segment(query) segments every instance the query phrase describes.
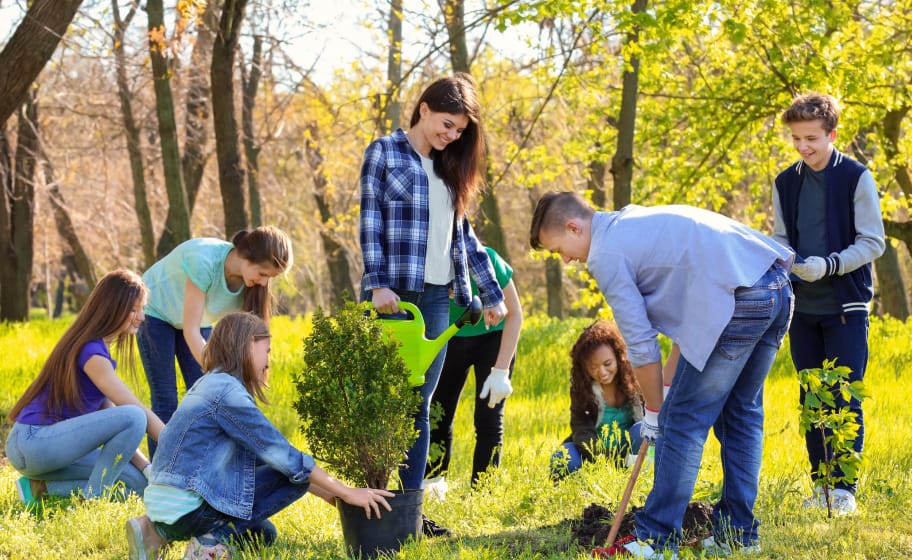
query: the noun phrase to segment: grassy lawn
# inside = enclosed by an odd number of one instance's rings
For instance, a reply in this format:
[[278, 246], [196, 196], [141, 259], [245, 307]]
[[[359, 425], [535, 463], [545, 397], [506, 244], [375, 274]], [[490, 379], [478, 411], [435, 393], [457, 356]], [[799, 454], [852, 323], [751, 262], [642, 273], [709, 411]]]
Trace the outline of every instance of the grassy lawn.
[[[468, 489], [473, 445], [471, 386], [467, 387], [458, 412], [449, 492], [445, 501], [425, 500], [425, 513], [454, 532], [456, 536], [407, 544], [396, 557], [408, 560], [466, 558], [589, 558], [589, 549], [574, 545], [568, 520], [579, 518], [586, 507], [594, 502], [614, 510], [627, 481], [628, 471], [603, 463], [592, 464], [556, 486], [546, 476], [549, 456], [569, 432], [569, 348], [588, 320], [553, 321], [532, 316], [524, 328], [514, 376], [515, 394], [508, 400], [505, 443], [501, 468], [489, 474], [480, 490]], [[908, 388], [912, 367], [912, 323], [871, 320], [871, 355], [866, 381], [874, 396], [866, 402], [866, 459], [858, 492], [859, 515], [828, 520], [823, 512], [802, 509], [801, 501], [812, 490], [802, 436], [798, 432], [798, 389], [786, 350], [780, 353], [766, 386], [766, 428], [760, 495], [756, 510], [761, 521], [763, 555], [751, 558], [879, 559], [912, 557], [912, 521], [905, 515], [912, 507], [912, 413]], [[123, 502], [52, 500], [37, 515], [24, 512], [13, 485], [18, 474], [0, 457], [0, 559], [114, 559], [127, 557], [123, 521], [144, 512], [140, 499]], [[344, 551], [337, 513], [323, 501], [309, 496], [274, 517], [280, 539], [274, 547], [244, 550], [238, 558], [344, 558]], [[0, 325], [0, 412], [6, 413], [35, 375], [66, 323], [36, 320], [28, 325]], [[280, 317], [273, 321], [272, 375], [267, 414], [296, 445], [306, 450], [291, 403], [295, 398], [292, 380], [308, 325], [305, 320]], [[717, 442], [710, 435], [693, 501], [713, 501], [720, 490], [721, 476]], [[651, 486], [652, 473], [647, 463], [639, 478], [631, 503], [641, 506]], [[129, 381], [139, 395], [149, 398], [144, 379]], [[167, 559], [182, 558], [183, 542], [169, 549]], [[685, 551], [681, 558], [699, 558], [701, 554]]]

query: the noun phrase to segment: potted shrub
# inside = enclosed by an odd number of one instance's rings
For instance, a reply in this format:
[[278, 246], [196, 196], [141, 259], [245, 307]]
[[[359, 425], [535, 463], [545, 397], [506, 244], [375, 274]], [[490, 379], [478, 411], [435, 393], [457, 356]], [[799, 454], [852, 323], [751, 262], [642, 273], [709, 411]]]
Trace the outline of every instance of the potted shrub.
[[[303, 368], [296, 378], [297, 399], [294, 406], [302, 421], [301, 427], [313, 456], [326, 465], [328, 471], [353, 485], [388, 489], [391, 474], [397, 470], [417, 436], [413, 421], [422, 397], [409, 385], [407, 368], [398, 352], [398, 343], [387, 337], [370, 304], [356, 304], [349, 302], [332, 316], [324, 315], [320, 308], [313, 315], [311, 332], [304, 340]], [[409, 537], [420, 538], [423, 491], [398, 492], [390, 502], [393, 512], [383, 511], [380, 519], [367, 519], [362, 508], [353, 507], [337, 499], [346, 545], [352, 555], [372, 558], [378, 554], [395, 550]]]

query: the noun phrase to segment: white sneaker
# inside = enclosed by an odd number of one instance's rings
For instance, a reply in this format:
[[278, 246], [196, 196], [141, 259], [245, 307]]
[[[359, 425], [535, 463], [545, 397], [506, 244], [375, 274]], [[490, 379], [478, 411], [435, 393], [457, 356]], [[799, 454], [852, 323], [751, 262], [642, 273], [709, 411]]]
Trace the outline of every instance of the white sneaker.
[[[609, 548], [608, 556], [613, 556], [628, 557], [647, 560], [677, 560], [677, 553], [670, 550], [661, 550], [657, 551], [647, 543], [638, 540], [632, 535], [628, 536], [615, 542], [615, 546]], [[618, 548], [623, 549], [619, 555]]]
[[[854, 496], [850, 491], [843, 489], [834, 489], [829, 491], [833, 514], [839, 516], [853, 514], [857, 512], [857, 504]], [[814, 508], [827, 510], [826, 495], [821, 487], [815, 487], [813, 496], [804, 500], [802, 504], [803, 508]]]
[[831, 503], [834, 515], [849, 515], [857, 512], [857, 504], [854, 496], [850, 491], [843, 489], [835, 489], [830, 492]]
[[425, 494], [428, 499], [435, 499], [441, 501], [445, 500], [448, 489], [448, 484], [446, 481], [444, 476], [440, 476], [428, 479], [423, 481], [423, 487], [425, 491]]
[[735, 551], [745, 555], [753, 555], [761, 553], [761, 548], [759, 544], [750, 545], [733, 548], [729, 543], [718, 541], [711, 535], [701, 541], [701, 549], [706, 555], [719, 558], [731, 556]]

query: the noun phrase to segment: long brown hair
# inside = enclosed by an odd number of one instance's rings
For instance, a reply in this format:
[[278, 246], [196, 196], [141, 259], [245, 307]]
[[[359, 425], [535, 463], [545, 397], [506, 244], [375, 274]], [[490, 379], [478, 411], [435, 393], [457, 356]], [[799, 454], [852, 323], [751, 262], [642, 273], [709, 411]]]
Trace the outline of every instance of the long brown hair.
[[594, 351], [602, 345], [607, 345], [613, 349], [617, 362], [617, 372], [616, 381], [619, 390], [627, 403], [636, 403], [639, 399], [640, 390], [632, 367], [627, 358], [626, 343], [618, 330], [610, 322], [599, 320], [589, 326], [581, 333], [570, 352], [572, 362], [570, 391], [572, 402], [582, 404], [583, 408], [593, 416], [598, 415], [598, 404], [592, 389], [593, 381], [587, 370], [588, 361]]
[[469, 122], [459, 139], [447, 145], [443, 151], [438, 151], [432, 148], [430, 155], [434, 162], [434, 170], [441, 178], [446, 185], [453, 199], [457, 215], [463, 215], [469, 202], [483, 186], [483, 177], [481, 166], [485, 156], [485, 142], [481, 116], [481, 108], [475, 81], [469, 74], [460, 72], [451, 77], [440, 78], [432, 83], [423, 91], [416, 104], [411, 117], [410, 127], [414, 127], [421, 119], [420, 108], [422, 103], [426, 103], [431, 111], [467, 116]]
[[263, 403], [268, 403], [264, 390], [267, 384], [254, 367], [251, 352], [251, 343], [271, 336], [264, 320], [253, 314], [246, 312], [228, 313], [217, 322], [203, 351], [202, 366], [207, 373], [217, 371], [229, 374], [241, 381], [249, 393]]
[[[273, 226], [261, 226], [251, 230], [242, 230], [233, 235], [232, 242], [240, 257], [249, 262], [257, 265], [274, 267], [282, 273], [286, 272], [293, 265], [293, 255], [290, 237], [283, 231]], [[244, 292], [242, 309], [256, 314], [268, 324], [272, 311], [272, 300], [269, 286], [270, 282], [265, 286], [257, 285], [245, 288]]]
[[147, 298], [148, 291], [140, 276], [128, 270], [119, 269], [108, 273], [98, 282], [74, 321], [56, 344], [37, 377], [9, 413], [9, 420], [14, 421], [24, 407], [46, 388], [49, 388], [47, 416], [57, 415], [66, 407], [74, 409], [82, 404], [78, 383], [78, 357], [83, 347], [92, 340], [108, 338], [118, 333], [112, 344], [117, 359], [132, 375], [136, 370], [134, 335], [126, 332], [119, 332], [138, 302], [144, 303]]

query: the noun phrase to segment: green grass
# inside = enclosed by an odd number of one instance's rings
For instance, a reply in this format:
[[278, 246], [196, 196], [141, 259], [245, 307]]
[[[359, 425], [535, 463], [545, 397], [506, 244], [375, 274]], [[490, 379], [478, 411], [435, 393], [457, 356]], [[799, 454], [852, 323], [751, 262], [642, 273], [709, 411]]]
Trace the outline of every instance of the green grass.
[[[566, 519], [579, 518], [584, 508], [593, 502], [615, 509], [629, 474], [603, 462], [590, 465], [556, 487], [546, 479], [549, 455], [568, 433], [568, 350], [587, 319], [558, 321], [532, 316], [525, 325], [514, 376], [515, 393], [508, 401], [502, 467], [489, 475], [480, 491], [468, 490], [473, 442], [471, 387], [467, 387], [458, 412], [449, 493], [445, 502], [425, 501], [425, 512], [459, 536], [407, 544], [396, 557], [404, 559], [590, 558], [588, 549], [574, 547]], [[912, 362], [912, 323], [872, 320], [870, 364], [866, 380], [874, 396], [866, 402], [866, 460], [858, 492], [859, 515], [829, 520], [821, 512], [801, 509], [801, 499], [810, 492], [807, 459], [797, 425], [797, 385], [786, 351], [781, 351], [766, 386], [766, 428], [761, 486], [756, 510], [762, 522], [763, 558], [850, 559], [909, 558], [912, 554], [912, 523], [905, 512], [912, 508], [912, 449], [912, 410], [908, 405], [908, 371]], [[124, 520], [143, 513], [141, 500], [122, 502], [53, 500], [36, 514], [25, 513], [15, 494], [15, 471], [0, 459], [0, 559], [125, 558]], [[309, 496], [274, 517], [281, 536], [274, 547], [242, 551], [241, 559], [343, 558], [343, 546], [337, 513], [322, 501]], [[0, 325], [0, 411], [7, 411], [36, 374], [66, 322], [41, 320], [25, 325]], [[297, 428], [292, 377], [297, 367], [302, 339], [309, 327], [305, 320], [280, 317], [273, 321], [272, 377], [267, 414], [296, 445], [307, 448]], [[717, 442], [710, 435], [693, 500], [713, 500], [722, 484]], [[642, 505], [652, 483], [648, 463], [636, 486], [631, 504]], [[143, 379], [129, 382], [144, 400], [148, 393]], [[172, 547], [165, 558], [180, 559], [184, 546]], [[681, 558], [699, 558], [686, 551]]]

